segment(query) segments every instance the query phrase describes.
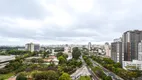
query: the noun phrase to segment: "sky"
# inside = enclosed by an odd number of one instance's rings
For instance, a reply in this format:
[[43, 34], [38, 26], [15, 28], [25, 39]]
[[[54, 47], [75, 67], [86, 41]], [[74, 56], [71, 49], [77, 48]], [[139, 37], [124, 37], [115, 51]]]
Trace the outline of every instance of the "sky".
[[124, 32], [129, 30], [142, 29], [142, 0], [0, 0], [0, 45], [23, 45], [29, 42], [39, 43], [43, 45], [54, 44], [88, 44], [88, 42], [91, 42], [95, 44], [104, 44], [105, 42], [109, 42], [113, 41], [113, 39], [121, 37]]

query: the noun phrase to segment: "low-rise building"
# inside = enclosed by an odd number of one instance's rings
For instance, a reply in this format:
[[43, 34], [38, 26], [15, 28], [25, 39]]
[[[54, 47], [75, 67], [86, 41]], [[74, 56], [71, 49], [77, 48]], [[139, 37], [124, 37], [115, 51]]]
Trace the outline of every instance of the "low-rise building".
[[134, 70], [139, 69], [137, 70], [142, 70], [142, 61], [137, 60], [134, 60], [130, 61], [123, 61], [123, 69], [130, 70]]
[[49, 58], [44, 59], [44, 61], [46, 64], [55, 63], [53, 64], [58, 65], [59, 61], [57, 58], [58, 57], [52, 56], [47, 57]]

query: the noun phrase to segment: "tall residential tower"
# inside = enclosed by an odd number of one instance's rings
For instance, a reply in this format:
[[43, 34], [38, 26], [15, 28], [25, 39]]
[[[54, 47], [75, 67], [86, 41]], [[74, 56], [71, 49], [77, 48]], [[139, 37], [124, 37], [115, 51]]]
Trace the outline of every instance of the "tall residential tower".
[[124, 55], [124, 59], [122, 60], [127, 61], [132, 61], [134, 59], [138, 59], [138, 44], [142, 39], [142, 31], [136, 30], [132, 31], [128, 31], [123, 34], [122, 39], [122, 55]]
[[90, 41], [88, 44], [88, 50], [91, 51], [91, 48], [92, 46]]
[[122, 56], [123, 58], [122, 53], [122, 40], [121, 42], [122, 39], [120, 37], [119, 39], [115, 39], [114, 42], [111, 43], [111, 59], [115, 61], [113, 62], [118, 62], [122, 64]]
[[111, 57], [111, 51], [110, 46], [108, 42], [106, 42], [104, 46], [105, 53], [107, 57]]

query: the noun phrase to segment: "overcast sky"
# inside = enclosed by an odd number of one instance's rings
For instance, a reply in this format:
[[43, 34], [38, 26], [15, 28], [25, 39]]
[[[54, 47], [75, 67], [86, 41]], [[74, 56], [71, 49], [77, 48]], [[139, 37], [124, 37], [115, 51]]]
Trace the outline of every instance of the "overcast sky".
[[142, 29], [142, 0], [0, 0], [0, 45], [23, 45], [28, 42], [33, 42], [42, 44], [46, 45], [47, 44], [65, 44], [67, 43], [72, 44], [70, 43], [77, 44], [86, 44], [89, 42], [97, 43], [97, 44], [101, 43], [102, 44], [105, 42], [111, 42], [113, 39], [121, 37], [123, 33], [124, 32], [128, 30], [138, 29]]

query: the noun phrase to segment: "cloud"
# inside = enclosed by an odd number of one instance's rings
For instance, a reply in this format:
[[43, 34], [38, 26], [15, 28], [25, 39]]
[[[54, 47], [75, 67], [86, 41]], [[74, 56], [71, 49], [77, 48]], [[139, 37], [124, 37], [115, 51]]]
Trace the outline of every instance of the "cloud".
[[107, 41], [109, 42], [113, 40], [114, 38], [121, 37], [123, 32], [133, 29], [142, 29], [142, 9], [141, 0], [108, 0], [54, 0], [13, 0], [15, 1], [7, 0], [3, 0], [5, 1], [0, 1], [0, 39], [1, 43], [0, 45], [23, 45], [28, 42], [35, 42], [43, 44], [65, 44], [67, 43], [86, 44], [90, 41], [94, 43], [103, 43]]

